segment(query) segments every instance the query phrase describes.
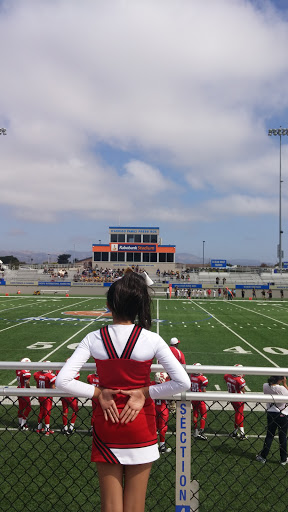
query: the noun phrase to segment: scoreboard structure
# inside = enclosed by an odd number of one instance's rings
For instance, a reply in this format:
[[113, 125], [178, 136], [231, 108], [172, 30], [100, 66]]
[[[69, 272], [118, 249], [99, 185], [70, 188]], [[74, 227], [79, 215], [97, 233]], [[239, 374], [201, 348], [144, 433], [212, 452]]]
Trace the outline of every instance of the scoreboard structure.
[[159, 227], [109, 227], [109, 244], [93, 244], [92, 249], [92, 268], [99, 267], [122, 268], [128, 266], [138, 266], [159, 269], [175, 270], [175, 261], [176, 245], [162, 245], [159, 233]]

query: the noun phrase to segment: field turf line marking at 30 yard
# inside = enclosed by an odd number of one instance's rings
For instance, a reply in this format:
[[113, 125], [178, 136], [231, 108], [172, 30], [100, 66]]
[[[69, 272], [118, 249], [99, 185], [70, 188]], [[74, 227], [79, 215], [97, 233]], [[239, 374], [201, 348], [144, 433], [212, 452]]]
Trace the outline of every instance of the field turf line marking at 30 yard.
[[[67, 309], [68, 306], [66, 304], [66, 306], [50, 311], [47, 312], [32, 318], [8, 327], [4, 328], [0, 330], [0, 333], [7, 330], [11, 329], [30, 322], [34, 321], [35, 318], [38, 319], [46, 315], [51, 314], [64, 309]], [[86, 299], [79, 302], [73, 303], [73, 307], [84, 302], [91, 300], [91, 298], [86, 298]]]
[[199, 305], [200, 304], [195, 303], [198, 307], [208, 314], [224, 327], [237, 337], [251, 348], [256, 352], [262, 357], [269, 361], [270, 363], [276, 367], [280, 366], [278, 365], [267, 356], [261, 352], [255, 347], [242, 337], [236, 332], [234, 331], [214, 315]]
[[[86, 329], [93, 324], [94, 324], [95, 320], [94, 318], [93, 320], [79, 330], [66, 340], [49, 353], [39, 360], [39, 362], [42, 362], [49, 358], [50, 356], [56, 352], [66, 344], [70, 341], [76, 336], [84, 330]], [[9, 386], [14, 384], [17, 380], [18, 379], [15, 379], [8, 384]], [[104, 312], [103, 313], [103, 314], [98, 316], [96, 319], [97, 320], [101, 318], [103, 316]]]
[[277, 322], [283, 325], [288, 326], [288, 323], [276, 319], [255, 310], [250, 309], [245, 307], [238, 304], [233, 304], [233, 301], [230, 301], [230, 305], [232, 305], [235, 307], [243, 309], [246, 311], [248, 311], [250, 313], [256, 314], [264, 317], [275, 322]]

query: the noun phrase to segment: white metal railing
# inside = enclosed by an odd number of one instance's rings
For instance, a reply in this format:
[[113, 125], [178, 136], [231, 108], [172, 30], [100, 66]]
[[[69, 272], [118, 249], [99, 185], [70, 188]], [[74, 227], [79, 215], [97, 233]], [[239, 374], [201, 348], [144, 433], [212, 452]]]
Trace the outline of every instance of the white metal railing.
[[[205, 396], [205, 402], [226, 402], [239, 401], [250, 402], [258, 404], [263, 403], [283, 403], [283, 395], [268, 395], [260, 393], [247, 393], [243, 394], [223, 392], [205, 392], [205, 395], [189, 391], [184, 393], [174, 395], [169, 398], [177, 401], [176, 412], [176, 473], [175, 496], [175, 510], [185, 510], [194, 511], [199, 510], [199, 504], [198, 481], [191, 481], [191, 401], [203, 400]], [[58, 370], [65, 364], [61, 362], [50, 363], [38, 362], [25, 363], [13, 362], [0, 362], [0, 370], [12, 370], [24, 368], [28, 369], [49, 369]], [[0, 396], [29, 396], [34, 397], [47, 396], [47, 389], [31, 388], [20, 388], [4, 386], [0, 388]], [[288, 375], [288, 368], [250, 367], [242, 366], [240, 372], [251, 375]], [[196, 372], [215, 374], [235, 373], [235, 366], [221, 366], [199, 365]], [[61, 397], [70, 395], [55, 389], [49, 389], [49, 396]], [[82, 370], [90, 371], [95, 369], [95, 363], [87, 363], [83, 365]], [[162, 365], [151, 365], [151, 372], [162, 370]], [[189, 374], [195, 372], [195, 365], [187, 365], [186, 369]]]
[[[268, 395], [261, 393], [256, 393], [246, 392], [245, 395], [235, 393], [231, 394], [227, 392], [209, 391], [205, 391], [205, 401], [220, 402], [225, 401], [229, 402], [236, 401], [271, 403], [283, 403], [283, 395]], [[60, 370], [65, 363], [61, 362], [30, 362], [26, 363], [18, 362], [6, 362], [0, 361], [0, 370], [14, 370], [19, 369], [42, 370]], [[0, 386], [0, 396], [29, 396], [34, 397], [47, 395], [47, 390], [36, 388], [18, 388], [14, 386]], [[242, 366], [240, 372], [246, 375], [288, 375], [288, 368], [262, 367], [248, 367]], [[197, 368], [197, 373], [218, 374], [235, 373], [235, 366], [222, 366], [200, 365]], [[171, 399], [179, 401], [203, 400], [203, 395], [196, 392], [187, 391], [182, 393], [171, 396]], [[71, 394], [64, 393], [56, 389], [50, 389], [48, 395], [57, 397], [66, 396], [71, 396]], [[82, 370], [91, 371], [95, 371], [95, 363], [86, 363], [82, 366]], [[163, 370], [162, 365], [156, 364], [151, 365], [151, 372], [155, 372]], [[188, 374], [195, 372], [195, 365], [184, 365]]]
[[[288, 368], [270, 367], [262, 367], [242, 366], [238, 368], [234, 366], [222, 365], [224, 366], [202, 365], [197, 365], [197, 373], [218, 374], [235, 374], [235, 372], [240, 370], [244, 375], [286, 375], [288, 378]], [[56, 370], [60, 370], [64, 366], [65, 362], [48, 362], [40, 361], [24, 363], [12, 361], [0, 361], [0, 370], [16, 370], [20, 369], [41, 370], [39, 369], [47, 370], [51, 369]], [[95, 370], [95, 363], [86, 363], [82, 366], [82, 370], [87, 371]], [[158, 364], [152, 364], [151, 368], [151, 372], [163, 371], [162, 365]], [[183, 365], [188, 374], [195, 373], [195, 365]]]

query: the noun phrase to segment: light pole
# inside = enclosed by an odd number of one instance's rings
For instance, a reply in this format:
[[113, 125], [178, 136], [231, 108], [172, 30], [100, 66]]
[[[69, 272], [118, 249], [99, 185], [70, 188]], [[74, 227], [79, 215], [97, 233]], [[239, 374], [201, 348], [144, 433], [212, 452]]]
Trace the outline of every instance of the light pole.
[[282, 176], [282, 170], [281, 166], [282, 164], [281, 160], [282, 156], [282, 136], [288, 135], [288, 129], [280, 127], [279, 129], [268, 129], [268, 136], [279, 136], [280, 144], [280, 162], [279, 168], [280, 166], [279, 183], [279, 244], [277, 250], [277, 255], [279, 259], [279, 269], [282, 274], [282, 260], [283, 256], [282, 251], [282, 233], [283, 235], [282, 226], [282, 181], [283, 183]]
[[205, 241], [203, 241], [203, 267], [204, 265], [204, 253]]

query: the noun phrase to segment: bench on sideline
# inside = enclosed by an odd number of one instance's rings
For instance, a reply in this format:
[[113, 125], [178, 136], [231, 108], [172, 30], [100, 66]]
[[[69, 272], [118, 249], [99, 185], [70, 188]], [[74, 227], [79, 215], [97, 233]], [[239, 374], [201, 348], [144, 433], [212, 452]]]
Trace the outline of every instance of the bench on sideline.
[[49, 289], [41, 290], [40, 291], [40, 295], [48, 293], [55, 294], [53, 295], [60, 293], [68, 294], [69, 292], [70, 291], [65, 289], [59, 288], [60, 289], [47, 288]]

